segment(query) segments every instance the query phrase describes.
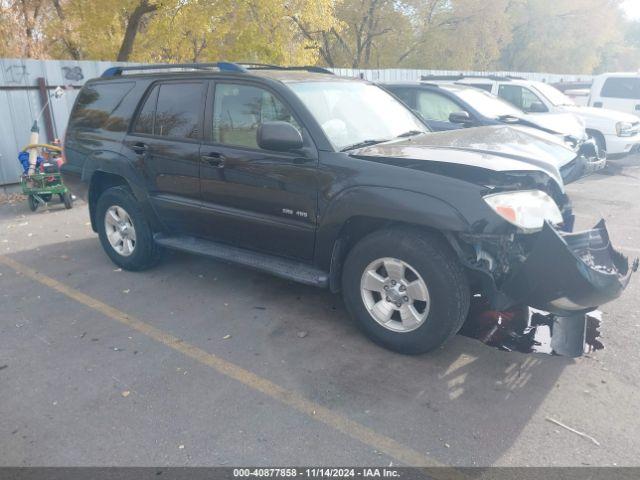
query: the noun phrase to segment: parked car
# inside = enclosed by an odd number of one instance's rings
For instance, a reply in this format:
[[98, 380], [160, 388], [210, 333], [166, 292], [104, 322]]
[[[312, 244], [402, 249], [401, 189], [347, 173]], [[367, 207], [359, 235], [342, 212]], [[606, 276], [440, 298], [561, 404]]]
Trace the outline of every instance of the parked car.
[[596, 108], [604, 108], [618, 111], [633, 115], [637, 117], [640, 116], [640, 72], [633, 73], [607, 73], [596, 76], [591, 86], [589, 101], [589, 105]]
[[[607, 151], [607, 159], [615, 159], [640, 151], [640, 120], [631, 114], [632, 108], [623, 113], [621, 108], [612, 108], [617, 103], [608, 101], [606, 106], [602, 101], [602, 97], [593, 96], [593, 91], [599, 92], [598, 87], [600, 81], [594, 81], [591, 99], [589, 103], [592, 107], [577, 106], [571, 99], [552, 86], [543, 82], [507, 77], [465, 77], [461, 76], [449, 81], [478, 87], [487, 90], [511, 103], [523, 111], [536, 115], [552, 113], [571, 113], [583, 120], [587, 133], [597, 142], [599, 149]], [[600, 98], [599, 104], [594, 98]], [[592, 108], [596, 106], [609, 108]], [[622, 103], [630, 101], [626, 98]], [[640, 99], [636, 103], [640, 104]]]
[[403, 82], [383, 85], [420, 115], [431, 129], [435, 131], [451, 130], [470, 127], [505, 124], [538, 130], [538, 135], [558, 141], [574, 152], [571, 161], [560, 168], [565, 184], [569, 183], [605, 167], [606, 163], [604, 152], [598, 152], [594, 140], [589, 140], [582, 124], [571, 114], [552, 114], [541, 116], [527, 114], [505, 101], [485, 91], [470, 86], [453, 84], [435, 84], [424, 82]]
[[604, 222], [585, 232], [570, 233], [574, 216], [558, 169], [572, 153], [561, 145], [504, 125], [431, 134], [419, 118], [391, 94], [369, 82], [299, 69], [253, 67], [219, 63], [170, 66], [114, 67], [82, 87], [71, 114], [64, 144], [67, 162], [62, 167], [65, 181], [88, 203], [91, 224], [109, 258], [122, 269], [141, 270], [155, 265], [163, 248], [176, 249], [252, 267], [292, 280], [342, 293], [348, 311], [368, 336], [385, 347], [404, 353], [419, 353], [435, 349], [458, 331], [465, 320], [472, 294], [482, 294], [496, 310], [525, 303], [563, 316], [558, 324], [584, 321], [582, 314], [621, 295], [634, 268], [611, 247]]

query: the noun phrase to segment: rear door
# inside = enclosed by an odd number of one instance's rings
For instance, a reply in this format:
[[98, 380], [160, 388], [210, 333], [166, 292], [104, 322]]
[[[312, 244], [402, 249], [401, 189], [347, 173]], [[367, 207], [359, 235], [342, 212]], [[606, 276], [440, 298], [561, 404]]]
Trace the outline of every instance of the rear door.
[[594, 107], [607, 108], [633, 114], [640, 117], [640, 77], [609, 77], [604, 81], [599, 98], [594, 99], [593, 104]]
[[198, 234], [202, 227], [200, 216], [200, 191], [199, 184], [200, 150], [206, 88], [206, 82], [202, 81], [158, 82], [149, 89], [130, 131], [125, 140], [124, 145], [136, 158], [145, 178], [151, 203], [162, 222], [174, 234]]
[[[311, 259], [313, 255], [317, 212], [317, 152], [309, 135], [282, 98], [264, 86], [250, 82], [211, 82], [204, 141], [201, 151], [201, 191], [202, 205], [206, 218], [207, 237], [254, 250], [301, 259]], [[257, 144], [257, 131], [260, 123], [275, 120], [289, 122], [302, 132], [305, 148], [295, 152], [278, 152], [261, 149]]]

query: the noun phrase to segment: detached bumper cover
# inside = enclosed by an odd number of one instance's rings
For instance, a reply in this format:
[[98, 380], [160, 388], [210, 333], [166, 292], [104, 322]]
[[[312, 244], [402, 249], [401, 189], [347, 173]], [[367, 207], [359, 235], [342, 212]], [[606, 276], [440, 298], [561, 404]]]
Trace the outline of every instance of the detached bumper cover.
[[500, 290], [514, 301], [523, 304], [558, 315], [567, 316], [590, 311], [620, 296], [628, 284], [632, 275], [638, 268], [638, 259], [631, 267], [627, 258], [611, 246], [604, 219], [591, 230], [577, 233], [560, 233], [547, 223], [542, 230], [532, 251], [525, 260], [504, 283]]

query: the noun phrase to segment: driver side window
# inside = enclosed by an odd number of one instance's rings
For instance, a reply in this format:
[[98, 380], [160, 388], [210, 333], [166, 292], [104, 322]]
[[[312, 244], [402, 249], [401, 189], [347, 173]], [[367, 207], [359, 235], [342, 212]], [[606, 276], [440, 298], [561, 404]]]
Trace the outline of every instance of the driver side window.
[[246, 85], [216, 84], [215, 91], [213, 118], [213, 141], [220, 144], [258, 148], [257, 141], [257, 130], [261, 123], [271, 121], [284, 121], [290, 123], [299, 130], [301, 130], [299, 125], [293, 117], [289, 109], [273, 95], [264, 89]]
[[451, 113], [463, 111], [464, 109], [455, 102], [444, 96], [430, 91], [423, 90], [417, 92], [416, 103], [416, 110], [421, 114], [424, 119], [429, 120], [445, 122], [449, 122], [449, 117]]
[[516, 85], [509, 85], [503, 84], [499, 86], [498, 96], [509, 102], [525, 112], [530, 112], [534, 111], [533, 104], [539, 104], [544, 106], [544, 104], [537, 95], [527, 88]]

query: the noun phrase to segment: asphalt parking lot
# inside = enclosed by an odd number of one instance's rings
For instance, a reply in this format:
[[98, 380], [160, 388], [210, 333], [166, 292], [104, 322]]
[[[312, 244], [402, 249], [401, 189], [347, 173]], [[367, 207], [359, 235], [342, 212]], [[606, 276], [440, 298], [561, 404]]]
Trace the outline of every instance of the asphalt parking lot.
[[[639, 313], [640, 278], [635, 278], [622, 298], [602, 308], [605, 350], [577, 359], [502, 352], [460, 335], [433, 354], [407, 358], [372, 345], [352, 325], [338, 296], [238, 267], [173, 252], [156, 269], [138, 274], [118, 270], [106, 257], [88, 223], [87, 206], [79, 204], [69, 212], [57, 203], [31, 214], [25, 203], [0, 205], [0, 466], [151, 465], [374, 465], [539, 466], [637, 466], [640, 455], [640, 417], [637, 412], [640, 390]], [[612, 163], [605, 172], [569, 186], [580, 227], [590, 227], [604, 216], [615, 244], [629, 256], [640, 256], [640, 157]], [[547, 420], [553, 418], [596, 439], [599, 445]]]

